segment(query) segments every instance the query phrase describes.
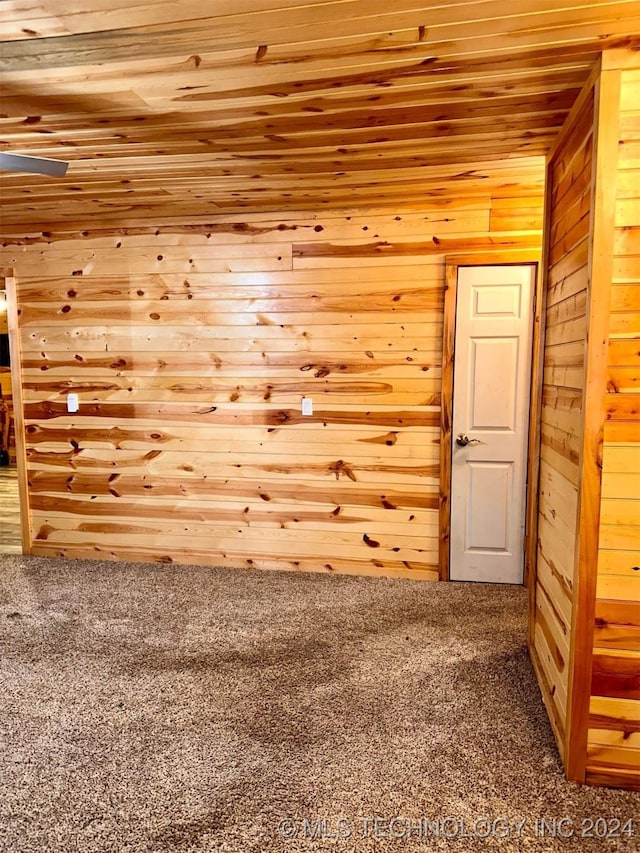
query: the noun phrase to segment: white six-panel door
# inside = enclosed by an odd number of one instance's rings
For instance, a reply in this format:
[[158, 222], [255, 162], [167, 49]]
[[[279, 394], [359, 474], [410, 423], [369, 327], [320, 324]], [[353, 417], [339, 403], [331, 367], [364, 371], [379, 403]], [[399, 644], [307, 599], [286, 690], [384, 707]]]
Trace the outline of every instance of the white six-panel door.
[[532, 321], [535, 269], [534, 265], [460, 267], [458, 272], [453, 397], [450, 556], [450, 576], [451, 580], [522, 584], [524, 562], [523, 545], [525, 516]]

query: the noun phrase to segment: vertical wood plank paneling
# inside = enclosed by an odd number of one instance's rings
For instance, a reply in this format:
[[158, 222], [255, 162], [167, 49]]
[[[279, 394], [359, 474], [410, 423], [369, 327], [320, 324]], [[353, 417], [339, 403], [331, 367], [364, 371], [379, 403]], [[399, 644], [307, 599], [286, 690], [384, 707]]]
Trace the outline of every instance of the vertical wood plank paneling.
[[598, 567], [597, 578], [586, 777], [589, 782], [640, 789], [640, 568], [640, 387], [637, 380], [640, 375], [640, 273], [636, 261], [639, 253], [640, 213], [640, 68], [628, 67], [621, 71], [618, 168], [614, 180], [616, 191], [615, 228], [613, 232], [613, 272], [610, 303], [604, 436], [602, 459], [602, 494], [600, 504]]
[[19, 331], [19, 312], [15, 278], [12, 271], [3, 279], [6, 290], [8, 327], [10, 343], [12, 387], [12, 405], [13, 409], [17, 467], [18, 471], [18, 487], [20, 508], [22, 553], [27, 554], [32, 553], [30, 502], [27, 487], [27, 467], [25, 434], [23, 414], [23, 376], [21, 342]]
[[[64, 232], [12, 236], [1, 251], [2, 262], [14, 264], [17, 272], [33, 553], [389, 575], [437, 580], [439, 540], [440, 415], [445, 254], [452, 247], [511, 252], [540, 244], [536, 229], [488, 233], [491, 197], [471, 215], [453, 199], [444, 221], [439, 210], [370, 211], [278, 220], [273, 214], [242, 221], [233, 216], [205, 224], [191, 222]], [[67, 393], [79, 393], [80, 412], [66, 413]], [[313, 417], [300, 413], [301, 396], [314, 399]]]

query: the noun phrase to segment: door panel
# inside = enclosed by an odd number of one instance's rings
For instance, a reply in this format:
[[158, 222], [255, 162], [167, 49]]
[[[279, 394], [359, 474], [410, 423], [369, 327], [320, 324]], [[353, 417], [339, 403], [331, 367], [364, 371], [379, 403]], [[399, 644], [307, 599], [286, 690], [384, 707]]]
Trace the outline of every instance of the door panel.
[[[468, 553], [474, 551], [500, 553], [510, 551], [510, 523], [512, 492], [512, 465], [508, 463], [469, 461], [467, 465], [467, 493], [469, 497], [466, 508], [467, 529], [464, 552]], [[483, 498], [489, 493], [494, 499], [489, 503]]]
[[[454, 374], [450, 550], [450, 579], [522, 584], [530, 380], [532, 319], [535, 265], [460, 267], [458, 273]], [[462, 435], [462, 447], [455, 439]]]
[[501, 338], [484, 337], [470, 339], [469, 365], [471, 373], [469, 384], [469, 407], [468, 428], [472, 430], [484, 429], [513, 431], [515, 424], [515, 411], [517, 391], [518, 338]]
[[520, 285], [511, 285], [489, 286], [473, 286], [472, 292], [474, 301], [474, 317], [519, 317], [521, 313], [521, 307], [522, 289]]

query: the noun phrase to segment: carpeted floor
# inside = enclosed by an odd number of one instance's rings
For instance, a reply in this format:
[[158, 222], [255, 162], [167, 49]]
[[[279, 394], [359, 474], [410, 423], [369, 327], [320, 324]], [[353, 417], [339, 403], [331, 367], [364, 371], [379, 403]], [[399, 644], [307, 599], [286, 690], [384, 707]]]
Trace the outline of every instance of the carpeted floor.
[[[412, 853], [430, 850], [581, 851], [638, 850], [638, 794], [566, 784], [526, 651], [526, 595], [520, 588], [149, 565], [57, 561], [4, 555], [0, 560], [0, 850], [16, 853], [162, 853], [250, 853], [314, 851], [370, 851]], [[620, 837], [582, 838], [597, 818], [605, 819], [592, 831]], [[632, 838], [616, 830], [635, 817]]]

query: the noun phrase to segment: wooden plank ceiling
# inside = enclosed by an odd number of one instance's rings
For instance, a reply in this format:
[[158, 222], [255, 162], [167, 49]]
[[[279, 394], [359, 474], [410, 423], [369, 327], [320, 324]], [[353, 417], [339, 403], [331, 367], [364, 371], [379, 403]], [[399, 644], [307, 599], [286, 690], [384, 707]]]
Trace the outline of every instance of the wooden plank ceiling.
[[147, 217], [202, 217], [241, 211], [279, 211], [409, 204], [522, 186], [540, 189], [541, 161], [602, 48], [640, 45], [640, 0], [281, 0], [89, 0], [73, 5], [66, 0], [0, 0], [2, 91], [0, 149], [71, 161], [65, 179], [4, 173], [2, 177], [2, 221], [7, 227], [101, 219], [124, 222]]

